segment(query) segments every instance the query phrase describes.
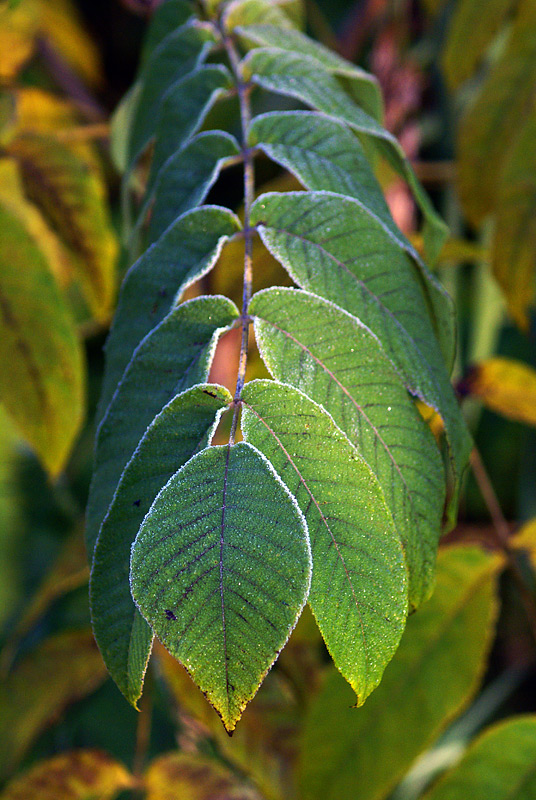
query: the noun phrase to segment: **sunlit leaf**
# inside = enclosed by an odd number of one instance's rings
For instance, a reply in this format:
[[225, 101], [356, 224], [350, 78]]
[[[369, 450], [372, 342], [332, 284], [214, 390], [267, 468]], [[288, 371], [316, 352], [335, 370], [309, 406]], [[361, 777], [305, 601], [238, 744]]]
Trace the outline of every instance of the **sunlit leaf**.
[[248, 701], [253, 697], [296, 623], [308, 594], [311, 574], [311, 560], [306, 523], [293, 497], [265, 458], [250, 445], [242, 442], [233, 446], [211, 447], [194, 456], [164, 487], [145, 518], [132, 550], [131, 585], [135, 601], [169, 651], [182, 662], [220, 715], [227, 730], [233, 730]]
[[[496, 590], [494, 577], [498, 564], [496, 558], [474, 548], [457, 547], [445, 550], [439, 555], [437, 586], [431, 599], [410, 617], [398, 651], [386, 670], [381, 684], [362, 709], [351, 709], [352, 693], [333, 669], [329, 672], [322, 690], [312, 704], [305, 724], [299, 764], [300, 795], [305, 800], [338, 800], [357, 796], [361, 800], [379, 800], [386, 797], [415, 759], [468, 703], [480, 684], [493, 634], [493, 627], [497, 614]], [[455, 799], [468, 798], [473, 795], [461, 793]]]
[[127, 699], [135, 705], [141, 694], [143, 679], [152, 643], [152, 633], [134, 606], [129, 587], [130, 550], [139, 528], [154, 499], [160, 490], [180, 467], [199, 449], [207, 445], [222, 411], [232, 400], [232, 396], [222, 387], [202, 385], [185, 392], [172, 400], [155, 418], [141, 440], [120, 481], [110, 508], [99, 533], [93, 561], [90, 590], [92, 618], [96, 639], [110, 673]]
[[276, 25], [283, 31], [290, 29], [296, 26], [301, 27], [303, 22], [303, 5], [301, 0], [233, 0], [226, 6], [223, 18], [223, 22], [226, 30], [233, 31], [237, 26], [252, 25], [261, 22]]
[[458, 765], [445, 774], [425, 796], [425, 800], [457, 800], [462, 797], [478, 800], [530, 800], [536, 795], [536, 715], [527, 715], [504, 721], [488, 729], [474, 742]]
[[229, 300], [219, 295], [194, 299], [176, 307], [139, 343], [97, 431], [95, 449], [95, 464], [88, 502], [86, 524], [86, 541], [89, 554], [93, 553], [95, 543], [100, 526], [107, 512], [124, 469], [146, 430], [154, 418], [175, 395], [206, 380], [218, 338], [239, 316], [238, 308]]
[[0, 751], [0, 775], [4, 776], [16, 765], [36, 736], [61, 715], [67, 706], [95, 690], [104, 681], [106, 670], [90, 630], [58, 634], [46, 640], [21, 660], [0, 687], [0, 740], [2, 744]]
[[250, 786], [246, 785], [224, 765], [214, 760], [201, 755], [173, 752], [161, 756], [152, 762], [145, 776], [147, 791], [146, 800], [185, 800], [235, 800], [259, 800], [259, 794]]
[[536, 426], [536, 370], [528, 365], [511, 359], [500, 357], [494, 357], [480, 363], [473, 368], [463, 382], [464, 390], [477, 397], [490, 409], [508, 418], [520, 421], [529, 425]]
[[104, 752], [96, 750], [74, 750], [40, 762], [25, 773], [11, 781], [0, 795], [1, 800], [110, 800], [123, 790], [133, 787], [135, 782], [123, 765]]
[[323, 409], [295, 388], [270, 381], [254, 381], [243, 387], [243, 437], [264, 453], [295, 497], [307, 520], [313, 557], [313, 576], [309, 602], [328, 648], [337, 666], [356, 693], [359, 706], [379, 682], [386, 665], [395, 651], [404, 627], [407, 608], [407, 578], [402, 547], [377, 480], [361, 457]]
[[41, 249], [18, 218], [4, 207], [0, 206], [0, 301], [2, 334], [0, 338], [0, 398], [23, 435], [31, 444], [50, 473], [55, 477], [63, 468], [82, 420], [84, 408], [84, 370], [81, 350], [71, 318]]
[[91, 166], [51, 135], [28, 134], [17, 136], [10, 144], [9, 152], [19, 163], [26, 192], [29, 198], [40, 207], [48, 220], [70, 250], [83, 288], [91, 309], [98, 318], [105, 319], [109, 314], [115, 290], [115, 262], [117, 251], [116, 239], [112, 229], [106, 202], [105, 187], [102, 175], [94, 171]]
[[39, 27], [39, 20], [41, 9], [39, 0], [27, 0], [13, 8], [7, 3], [3, 2], [0, 6], [0, 80], [5, 83], [10, 82], [33, 54], [36, 34]]
[[95, 42], [89, 34], [85, 22], [82, 18], [76, 4], [71, 0], [44, 0], [41, 4], [40, 10], [41, 16], [41, 33], [45, 35], [60, 55], [81, 77], [89, 86], [98, 86], [102, 84], [104, 77], [99, 50]]
[[376, 476], [389, 503], [393, 518], [403, 544], [409, 575], [409, 598], [411, 606], [417, 606], [431, 591], [434, 582], [436, 550], [441, 528], [444, 494], [444, 472], [438, 449], [432, 435], [416, 409], [399, 376], [374, 335], [354, 318], [328, 302], [307, 293], [291, 289], [270, 288], [254, 296], [248, 310], [255, 319], [255, 330], [262, 357], [276, 379], [294, 386], [324, 407], [356, 447]]

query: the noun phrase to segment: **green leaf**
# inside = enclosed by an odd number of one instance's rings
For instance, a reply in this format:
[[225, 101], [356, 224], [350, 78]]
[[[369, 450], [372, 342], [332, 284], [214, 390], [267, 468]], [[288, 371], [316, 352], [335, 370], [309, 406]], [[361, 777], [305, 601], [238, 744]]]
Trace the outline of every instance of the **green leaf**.
[[55, 477], [63, 468], [84, 415], [84, 363], [71, 316], [38, 243], [29, 233], [22, 222], [4, 207], [0, 205], [0, 395], [2, 402], [22, 434], [36, 451], [47, 470]]
[[495, 233], [492, 246], [492, 262], [493, 272], [506, 298], [509, 310], [517, 324], [527, 332], [530, 323], [529, 312], [535, 296], [536, 230], [536, 156], [534, 146], [536, 131], [536, 111], [532, 111], [524, 123], [511, 149], [501, 174], [496, 201], [496, 218]]
[[154, 51], [169, 34], [178, 28], [186, 24], [193, 15], [193, 9], [191, 4], [185, 0], [165, 0], [156, 6], [152, 14], [145, 37], [142, 50], [142, 63], [146, 62]]
[[531, 0], [522, 0], [504, 52], [482, 88], [476, 101], [466, 114], [461, 124], [459, 141], [458, 185], [465, 212], [472, 223], [477, 224], [496, 207], [497, 193], [500, 175], [507, 156], [528, 111], [532, 106], [533, 89], [536, 79], [536, 4]]
[[442, 58], [442, 65], [444, 73], [450, 88], [455, 89], [474, 73], [504, 19], [518, 0], [487, 0], [485, 10], [483, 14], [481, 0], [458, 0], [453, 13], [448, 30]]
[[131, 583], [133, 596], [140, 609], [168, 650], [182, 662], [220, 715], [227, 730], [231, 731], [284, 645], [306, 602], [311, 573], [311, 558], [305, 521], [293, 498], [266, 459], [249, 444], [240, 443], [233, 446], [211, 447], [194, 456], [163, 488], [146, 517], [132, 550]]
[[205, 117], [216, 101], [232, 88], [233, 84], [229, 71], [221, 65], [208, 65], [197, 69], [181, 80], [174, 84], [166, 94], [162, 103], [156, 131], [156, 140], [147, 189], [148, 194], [152, 192], [158, 173], [167, 160], [190, 140], [189, 139], [197, 132]]
[[88, 553], [92, 554], [99, 529], [109, 507], [122, 473], [144, 433], [154, 418], [175, 395], [206, 380], [218, 338], [239, 316], [238, 309], [229, 299], [219, 296], [195, 298], [172, 309], [165, 319], [140, 342], [100, 424], [96, 436], [94, 473], [87, 507], [86, 538]]
[[[204, 201], [208, 192], [218, 177], [221, 169], [231, 159], [239, 153], [239, 148], [235, 138], [224, 132], [204, 132], [193, 138], [189, 144], [168, 159], [160, 171], [155, 188], [154, 206], [151, 210], [151, 217], [147, 239], [148, 246], [156, 241], [176, 218], [199, 205]], [[140, 212], [136, 228], [143, 222], [152, 198], [150, 194], [146, 199]]]
[[295, 388], [270, 381], [254, 381], [244, 386], [242, 427], [244, 438], [264, 453], [295, 497], [307, 521], [313, 556], [313, 575], [309, 602], [328, 648], [338, 668], [349, 682], [357, 695], [357, 704], [361, 705], [379, 682], [386, 665], [394, 654], [404, 627], [407, 608], [407, 576], [402, 547], [378, 481], [362, 458], [324, 410]]
[[425, 800], [457, 800], [462, 797], [474, 800], [532, 800], [536, 795], [536, 715], [527, 715], [504, 721], [488, 729], [477, 739], [464, 756], [461, 762], [438, 781], [430, 792], [426, 793]]
[[[421, 287], [415, 279], [412, 262], [377, 218], [354, 200], [328, 192], [272, 193], [261, 196], [252, 207], [251, 224], [256, 225], [267, 248], [283, 265], [298, 285], [335, 303], [358, 318], [378, 337], [386, 352], [402, 375], [408, 390], [439, 412], [445, 424], [457, 486], [467, 463], [471, 442], [446, 372], [443, 358], [431, 325]], [[456, 507], [457, 497], [455, 492], [451, 506]]]
[[188, 286], [208, 272], [215, 264], [227, 239], [239, 230], [241, 226], [237, 217], [226, 209], [215, 206], [204, 206], [178, 218], [166, 231], [158, 241], [147, 250], [129, 270], [122, 285], [118, 306], [106, 347], [107, 360], [97, 419], [101, 419], [126, 368], [137, 345], [148, 332], [161, 322]]
[[155, 133], [159, 112], [167, 92], [172, 91], [176, 84], [198, 68], [206, 58], [214, 42], [214, 36], [209, 26], [203, 26], [195, 20], [169, 33], [153, 51], [147, 63], [143, 66], [139, 80], [141, 85], [130, 133], [129, 148], [129, 161], [131, 165], [145, 148]]
[[403, 544], [409, 575], [409, 603], [415, 608], [431, 593], [435, 572], [435, 562], [444, 502], [444, 474], [442, 461], [434, 439], [376, 337], [356, 319], [325, 300], [298, 290], [271, 288], [256, 294], [250, 303], [249, 312], [255, 319], [255, 331], [261, 354], [272, 375], [279, 381], [290, 384], [324, 407], [356, 447], [378, 479]]
[[135, 787], [135, 780], [121, 764], [104, 752], [96, 750], [76, 750], [61, 754], [40, 762], [22, 775], [18, 776], [7, 785], [0, 796], [1, 800], [96, 800], [110, 800], [123, 790]]
[[302, 27], [304, 14], [301, 0], [233, 0], [225, 6], [222, 20], [225, 30], [234, 32], [236, 26], [253, 25], [259, 22], [263, 22], [278, 26], [278, 29], [283, 30], [291, 29], [297, 25]]
[[[357, 711], [350, 708], [351, 692], [333, 669], [330, 673], [321, 692], [313, 702], [304, 726], [299, 765], [299, 783], [303, 800], [336, 800], [358, 796], [360, 800], [383, 800], [418, 756], [468, 703], [475, 693], [481, 681], [497, 615], [495, 575], [499, 560], [475, 548], [457, 547], [440, 552], [438, 562], [437, 587], [431, 599], [410, 617], [398, 651], [386, 670], [381, 685], [362, 708]], [[456, 798], [471, 798], [473, 794], [461, 792]]]
[[376, 149], [409, 184], [425, 218], [425, 244], [429, 260], [434, 262], [448, 233], [446, 227], [433, 208], [429, 199], [417, 180], [397, 140], [372, 117], [354, 103], [340, 86], [335, 77], [325, 72], [319, 80], [317, 61], [308, 57], [273, 47], [252, 50], [242, 63], [245, 78], [271, 91], [292, 97], [312, 107], [345, 123], [374, 145]]
[[431, 274], [414, 248], [394, 223], [380, 188], [359, 141], [344, 124], [331, 117], [315, 112], [271, 112], [258, 116], [252, 121], [249, 131], [248, 144], [261, 150], [278, 163], [294, 174], [306, 188], [315, 191], [326, 190], [354, 198], [376, 217], [385, 228], [415, 262], [421, 274], [418, 278], [429, 301], [436, 331], [448, 368], [452, 368], [455, 352], [455, 316], [450, 298], [435, 277]]
[[152, 632], [138, 612], [131, 597], [129, 585], [130, 550], [139, 528], [156, 495], [178, 469], [186, 463], [198, 449], [207, 445], [223, 410], [233, 399], [224, 387], [201, 385], [180, 394], [164, 407], [148, 428], [122, 475], [112, 503], [100, 530], [94, 553], [90, 587], [92, 619], [96, 639], [110, 674], [128, 700], [135, 706], [141, 694], [144, 676], [152, 642]]
[[292, 53], [297, 53], [315, 60], [317, 72], [321, 70], [340, 78], [340, 85], [346, 89], [352, 100], [375, 119], [381, 122], [383, 115], [383, 104], [378, 82], [374, 76], [339, 56], [338, 54], [300, 32], [293, 29], [283, 29], [277, 25], [267, 24], [251, 24], [246, 27], [237, 27], [236, 32], [242, 41], [257, 47], [277, 48]]
[[106, 671], [90, 630], [83, 630], [59, 634], [49, 638], [19, 661], [14, 670], [0, 685], [0, 740], [2, 744], [0, 751], [0, 778], [4, 778], [18, 763], [34, 739], [49, 725], [58, 718], [68, 705], [94, 691], [105, 679]]

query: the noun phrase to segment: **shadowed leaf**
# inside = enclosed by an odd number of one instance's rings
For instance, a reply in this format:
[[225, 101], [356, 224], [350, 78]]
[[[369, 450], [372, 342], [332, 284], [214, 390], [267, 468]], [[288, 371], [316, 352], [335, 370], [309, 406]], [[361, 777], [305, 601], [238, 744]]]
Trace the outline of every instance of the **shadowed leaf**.
[[227, 768], [215, 760], [199, 755], [172, 752], [161, 756], [152, 762], [146, 774], [147, 800], [186, 800], [237, 800], [260, 800], [258, 793], [251, 787], [246, 786]]

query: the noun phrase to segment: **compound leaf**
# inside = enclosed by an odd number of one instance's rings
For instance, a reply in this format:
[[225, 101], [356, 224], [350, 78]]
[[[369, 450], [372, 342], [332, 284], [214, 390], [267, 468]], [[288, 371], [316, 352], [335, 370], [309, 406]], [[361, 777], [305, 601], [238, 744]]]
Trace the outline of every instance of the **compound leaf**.
[[92, 619], [96, 639], [110, 673], [127, 699], [135, 705], [141, 694], [144, 675], [152, 643], [152, 632], [137, 610], [132, 600], [129, 584], [130, 550], [139, 528], [155, 497], [175, 472], [189, 460], [196, 451], [207, 444], [223, 409], [233, 400], [226, 389], [208, 384], [195, 387], [172, 399], [154, 419], [138, 445], [121, 478], [112, 503], [100, 530], [94, 553], [90, 587]]
[[309, 592], [311, 561], [306, 524], [296, 502], [266, 459], [250, 445], [242, 442], [233, 446], [211, 447], [194, 456], [168, 483], [155, 500], [137, 536], [132, 553], [131, 584], [135, 602], [169, 651], [185, 666], [220, 715], [227, 730], [232, 731], [248, 701], [253, 697], [296, 623]]
[[357, 704], [361, 705], [379, 682], [386, 665], [395, 651], [404, 627], [407, 608], [407, 576], [402, 546], [377, 479], [352, 445], [323, 409], [299, 391], [287, 385], [261, 380], [246, 384], [242, 395], [244, 404], [242, 424], [244, 438], [264, 453], [295, 497], [307, 521], [313, 557], [313, 576], [309, 602], [328, 648], [338, 668], [349, 682], [357, 695]]

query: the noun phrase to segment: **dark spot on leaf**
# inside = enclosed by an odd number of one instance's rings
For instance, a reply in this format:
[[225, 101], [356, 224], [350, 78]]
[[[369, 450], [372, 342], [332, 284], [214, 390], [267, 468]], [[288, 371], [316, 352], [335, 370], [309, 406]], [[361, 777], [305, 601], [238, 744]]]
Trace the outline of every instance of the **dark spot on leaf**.
[[161, 289], [160, 289], [158, 293], [160, 297], [164, 298], [167, 297], [167, 290], [163, 288]]
[[203, 390], [204, 393], [214, 398], [217, 398], [217, 394], [208, 390]]
[[176, 617], [172, 610], [167, 609], [166, 611], [165, 609], [165, 614], [168, 620], [171, 620], [176, 621], [177, 618]]
[[141, 500], [139, 499], [133, 502], [133, 504], [134, 506], [139, 507], [141, 502]]

